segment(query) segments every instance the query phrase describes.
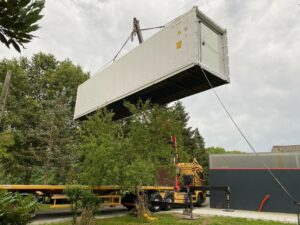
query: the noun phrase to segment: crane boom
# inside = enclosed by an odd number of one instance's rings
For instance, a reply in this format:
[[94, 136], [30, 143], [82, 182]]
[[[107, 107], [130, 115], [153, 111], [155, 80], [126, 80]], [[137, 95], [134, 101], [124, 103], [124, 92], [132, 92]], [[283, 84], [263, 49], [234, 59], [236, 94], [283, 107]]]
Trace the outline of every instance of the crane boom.
[[140, 44], [144, 41], [143, 38], [143, 37], [140, 27], [139, 22], [140, 21], [135, 18], [137, 17], [134, 17], [133, 20], [133, 34], [136, 33]]

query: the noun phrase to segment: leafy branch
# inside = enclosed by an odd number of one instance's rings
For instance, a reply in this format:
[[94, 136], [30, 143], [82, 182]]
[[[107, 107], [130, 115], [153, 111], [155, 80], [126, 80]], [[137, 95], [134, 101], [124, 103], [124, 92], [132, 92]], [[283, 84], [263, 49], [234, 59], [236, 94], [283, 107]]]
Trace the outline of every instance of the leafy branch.
[[40, 28], [36, 23], [44, 16], [40, 14], [44, 7], [45, 1], [43, 0], [0, 0], [0, 41], [5, 44], [9, 49], [11, 45], [19, 52], [21, 52], [20, 45], [25, 49], [24, 44], [29, 43], [34, 36], [35, 35], [30, 34]]

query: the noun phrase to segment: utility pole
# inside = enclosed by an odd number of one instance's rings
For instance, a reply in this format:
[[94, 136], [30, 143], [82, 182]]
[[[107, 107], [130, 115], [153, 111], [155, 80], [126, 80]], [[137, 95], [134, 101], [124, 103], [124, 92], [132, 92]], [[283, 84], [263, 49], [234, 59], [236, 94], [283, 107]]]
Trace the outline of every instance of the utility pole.
[[9, 86], [11, 78], [11, 73], [9, 70], [6, 74], [6, 75], [0, 98], [0, 125], [1, 123], [2, 117], [4, 112], [7, 96], [8, 94]]
[[139, 23], [139, 22], [134, 16], [133, 21], [133, 34], [136, 33], [140, 44], [143, 42], [143, 38]]

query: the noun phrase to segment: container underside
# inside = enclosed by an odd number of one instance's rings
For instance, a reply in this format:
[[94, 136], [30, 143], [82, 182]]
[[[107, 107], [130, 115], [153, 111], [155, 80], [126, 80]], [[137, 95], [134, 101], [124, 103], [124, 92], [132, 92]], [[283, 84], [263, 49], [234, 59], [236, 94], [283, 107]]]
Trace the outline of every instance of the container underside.
[[[113, 120], [121, 119], [131, 115], [129, 111], [124, 105], [124, 101], [127, 101], [133, 104], [137, 103], [139, 99], [143, 101], [150, 99], [152, 104], [157, 104], [161, 105], [169, 103], [183, 98], [189, 96], [205, 91], [211, 88], [204, 75], [199, 64], [192, 67], [157, 83], [137, 92], [130, 95], [124, 98], [107, 105], [106, 108], [114, 113]], [[216, 76], [208, 71], [204, 69], [207, 76], [211, 84], [215, 87], [228, 83], [228, 81], [220, 78]], [[84, 116], [78, 119], [87, 119], [87, 116], [89, 116], [96, 112], [95, 111], [91, 113]]]

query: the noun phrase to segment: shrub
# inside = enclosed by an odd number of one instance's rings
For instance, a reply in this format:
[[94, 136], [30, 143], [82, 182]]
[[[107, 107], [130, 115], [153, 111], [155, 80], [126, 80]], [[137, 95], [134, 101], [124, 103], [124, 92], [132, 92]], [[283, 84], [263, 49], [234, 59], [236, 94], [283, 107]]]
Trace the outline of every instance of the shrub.
[[79, 210], [82, 210], [80, 224], [85, 225], [91, 225], [92, 223], [94, 214], [97, 207], [99, 203], [99, 200], [97, 196], [91, 192], [91, 190], [86, 189], [81, 186], [68, 186], [64, 191], [68, 198], [71, 204], [71, 209], [73, 213], [73, 219], [72, 224], [75, 225], [77, 224], [77, 216], [79, 212]]
[[93, 220], [94, 214], [100, 202], [98, 197], [89, 190], [83, 190], [82, 195], [81, 202], [83, 210], [82, 211], [81, 216], [80, 225], [91, 225], [93, 224]]
[[11, 225], [23, 225], [28, 224], [37, 206], [37, 202], [34, 198], [34, 197], [30, 195], [25, 197], [20, 195], [19, 193], [13, 193], [5, 191], [0, 191], [0, 224]]

